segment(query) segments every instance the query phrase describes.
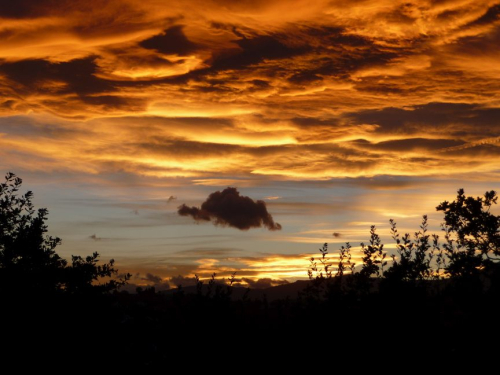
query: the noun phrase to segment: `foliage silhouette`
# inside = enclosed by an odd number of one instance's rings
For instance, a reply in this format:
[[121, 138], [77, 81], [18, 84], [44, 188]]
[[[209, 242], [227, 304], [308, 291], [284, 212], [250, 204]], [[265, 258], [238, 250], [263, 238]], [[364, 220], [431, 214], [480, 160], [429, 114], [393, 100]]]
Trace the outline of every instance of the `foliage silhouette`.
[[[423, 281], [439, 277], [439, 266], [435, 271], [432, 266], [432, 262], [437, 252], [437, 264], [440, 265], [442, 255], [439, 251], [438, 241], [439, 237], [435, 234], [431, 237], [428, 233], [428, 218], [424, 214], [419, 232], [415, 232], [413, 242], [408, 232], [401, 237], [397, 230], [395, 220], [390, 220], [392, 237], [396, 243], [397, 256], [393, 253], [391, 267], [384, 273], [384, 277], [389, 281], [393, 283], [397, 282], [404, 283], [414, 286], [423, 282]], [[432, 244], [430, 242], [432, 237]]]
[[[439, 354], [452, 363], [455, 358], [495, 358], [497, 348], [493, 345], [478, 345], [483, 338], [500, 334], [496, 325], [489, 325], [487, 330], [482, 329], [500, 310], [498, 303], [499, 290], [472, 289], [475, 293], [456, 293], [456, 289], [447, 287], [460, 280], [467, 285], [470, 281], [468, 270], [476, 275], [475, 280], [491, 279], [498, 264], [498, 217], [489, 213], [489, 207], [496, 202], [496, 193], [482, 199], [464, 197], [462, 204], [443, 202], [440, 206], [445, 213], [445, 245], [440, 245], [438, 236], [429, 234], [425, 215], [418, 231], [412, 234], [398, 234], [395, 221], [391, 221], [391, 235], [396, 244], [396, 252], [390, 257], [374, 226], [371, 226], [369, 243], [360, 247], [361, 262], [354, 264], [354, 250], [349, 242], [341, 247], [337, 257], [330, 257], [328, 243], [320, 247], [320, 256], [311, 258], [308, 271], [310, 281], [302, 283], [305, 292], [294, 299], [273, 297], [270, 289], [258, 292], [238, 287], [234, 274], [224, 283], [217, 281], [215, 274], [205, 283], [195, 274], [196, 286], [158, 292], [153, 288], [138, 289], [136, 294], [122, 292], [113, 293], [123, 280], [110, 283], [109, 278], [115, 275], [113, 262], [99, 266], [97, 253], [85, 257], [73, 256], [70, 265], [54, 251], [60, 240], [47, 235], [47, 210], [34, 210], [31, 193], [19, 196], [20, 180], [10, 173], [1, 188], [0, 287], [4, 291], [12, 290], [16, 271], [23, 289], [16, 290], [25, 300], [23, 304], [5, 304], [6, 308], [0, 310], [0, 322], [26, 328], [22, 334], [16, 333], [21, 348], [31, 356], [44, 342], [33, 338], [56, 337], [65, 351], [57, 357], [58, 364], [65, 357], [74, 366], [75, 358], [96, 358], [101, 352], [104, 361], [128, 370], [133, 366], [145, 369], [165, 367], [177, 353], [183, 353], [195, 343], [211, 338], [240, 337], [252, 343], [251, 349], [274, 354], [279, 347], [290, 347], [290, 342], [307, 343], [344, 354], [347, 348], [359, 347], [375, 337], [378, 345], [389, 353], [405, 348], [405, 353], [421, 353], [422, 345], [437, 334]], [[381, 350], [363, 351], [363, 359], [368, 359], [371, 353], [379, 362]], [[225, 346], [209, 345], [208, 352], [219, 355]], [[230, 340], [231, 346], [239, 357], [244, 347]], [[51, 290], [38, 300], [30, 291]], [[53, 348], [46, 346], [46, 358], [53, 358]], [[206, 350], [196, 344], [196, 353]], [[437, 286], [435, 293], [430, 286]]]
[[[372, 291], [376, 279], [380, 279], [379, 286], [401, 292], [403, 286], [407, 292], [409, 287], [424, 287], [432, 280], [450, 279], [456, 285], [461, 284], [469, 288], [484, 288], [484, 279], [489, 279], [489, 284], [500, 288], [500, 216], [493, 215], [490, 211], [491, 206], [497, 203], [497, 196], [495, 191], [486, 192], [484, 197], [466, 197], [463, 189], [459, 189], [456, 201], [451, 202], [443, 201], [436, 209], [445, 213], [443, 227], [445, 243], [440, 246], [438, 234], [428, 234], [428, 218], [424, 214], [419, 230], [411, 237], [409, 232], [400, 237], [394, 220], [390, 220], [392, 238], [396, 243], [396, 254], [391, 254], [392, 262], [387, 270], [387, 254], [384, 250], [384, 246], [373, 225], [370, 229], [370, 240], [368, 246], [361, 242], [362, 265], [356, 269], [352, 260], [350, 243], [340, 248], [338, 262], [333, 262], [328, 256], [328, 244], [324, 244], [320, 251], [321, 257], [317, 259], [312, 256], [308, 270], [308, 275], [311, 282], [310, 295], [319, 295], [327, 290], [331, 291], [334, 284], [337, 293], [342, 290], [362, 294], [366, 294]], [[350, 273], [349, 284], [342, 280], [346, 272]]]
[[[111, 279], [118, 274], [118, 270], [114, 268], [114, 260], [112, 259], [107, 263], [98, 266], [99, 253], [95, 252], [93, 254], [84, 258], [80, 256], [72, 256], [72, 262], [71, 267], [66, 267], [65, 287], [65, 291], [72, 293], [87, 293], [91, 292], [104, 293], [115, 291], [125, 284], [130, 279], [131, 275], [129, 274], [124, 275], [117, 279]], [[103, 279], [108, 279], [103, 283], [96, 283]]]
[[33, 194], [29, 191], [23, 195], [17, 195], [23, 181], [12, 173], [8, 173], [5, 177], [5, 182], [0, 184], [0, 288], [4, 289], [9, 285], [21, 288], [28, 288], [34, 291], [46, 291], [60, 289], [63, 284], [63, 271], [68, 263], [56, 254], [55, 249], [61, 242], [60, 238], [44, 235], [47, 231], [46, 221], [48, 213], [46, 209], [35, 210], [32, 202]]
[[486, 192], [483, 197], [466, 197], [463, 189], [458, 189], [456, 201], [451, 202], [445, 201], [436, 207], [438, 211], [443, 211], [445, 222], [441, 225], [444, 232], [445, 242], [443, 246], [448, 259], [445, 268], [446, 274], [452, 277], [469, 278], [477, 278], [482, 271], [495, 267], [500, 259], [500, 216], [493, 215], [490, 211], [491, 206], [497, 203], [498, 198], [495, 191]]
[[310, 281], [311, 281], [306, 290], [306, 294], [309, 299], [314, 298], [312, 299], [318, 298], [322, 295], [327, 295], [331, 286], [333, 275], [332, 269], [334, 265], [328, 257], [328, 244], [324, 243], [323, 247], [319, 249], [321, 256], [320, 258], [310, 257], [310, 265], [307, 272]]
[[[47, 221], [48, 210], [44, 208], [35, 210], [32, 200], [34, 195], [30, 190], [23, 195], [18, 193], [23, 181], [13, 173], [6, 173], [5, 182], [0, 184], [0, 290], [4, 292], [15, 292], [19, 290], [36, 293], [48, 293], [61, 292], [73, 294], [78, 293], [97, 293], [108, 292], [116, 290], [130, 278], [129, 273], [117, 279], [111, 279], [117, 274], [118, 270], [114, 268], [114, 260], [98, 266], [99, 253], [95, 252], [90, 256], [83, 258], [79, 256], [72, 256], [72, 261], [70, 265], [56, 253], [55, 249], [61, 242], [60, 238], [47, 235]], [[100, 283], [104, 278], [109, 280]]]
[[362, 253], [363, 253], [361, 270], [355, 274], [355, 279], [356, 285], [360, 292], [365, 294], [369, 292], [373, 285], [373, 277], [381, 278], [384, 273], [384, 268], [387, 264], [386, 258], [387, 254], [383, 251], [384, 246], [381, 241], [380, 237], [376, 232], [376, 228], [373, 224], [370, 229], [370, 237], [369, 246], [362, 243], [360, 244]]

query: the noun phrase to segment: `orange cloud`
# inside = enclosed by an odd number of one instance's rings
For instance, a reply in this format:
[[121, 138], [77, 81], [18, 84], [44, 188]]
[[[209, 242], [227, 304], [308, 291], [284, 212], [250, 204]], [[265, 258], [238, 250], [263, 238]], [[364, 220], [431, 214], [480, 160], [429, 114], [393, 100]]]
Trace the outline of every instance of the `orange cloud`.
[[295, 2], [292, 10], [288, 1], [189, 1], [189, 13], [184, 2], [149, 1], [64, 1], [56, 8], [46, 1], [18, 3], [15, 7], [4, 5], [0, 8], [2, 44], [0, 48], [0, 140], [10, 168], [69, 170], [95, 174], [118, 170], [140, 175], [163, 177], [188, 177], [198, 180], [244, 178], [323, 179], [384, 175], [406, 175], [417, 176], [480, 172], [493, 173], [499, 161], [499, 143], [480, 141], [499, 137], [498, 48], [500, 41], [500, 9], [496, 1], [388, 1]]

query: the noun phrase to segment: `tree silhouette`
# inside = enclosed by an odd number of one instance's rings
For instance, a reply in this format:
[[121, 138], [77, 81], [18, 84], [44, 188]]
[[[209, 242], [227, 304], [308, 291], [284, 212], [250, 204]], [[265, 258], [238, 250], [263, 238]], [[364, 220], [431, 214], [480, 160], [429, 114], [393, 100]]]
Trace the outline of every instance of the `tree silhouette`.
[[126, 282], [130, 278], [128, 274], [117, 280], [109, 280], [100, 284], [95, 283], [102, 278], [109, 278], [117, 274], [117, 270], [113, 267], [114, 261], [101, 265], [97, 265], [99, 254], [95, 253], [85, 258], [78, 256], [73, 256], [71, 265], [56, 253], [55, 249], [61, 242], [60, 238], [47, 235], [47, 227], [46, 222], [49, 210], [43, 208], [35, 210], [32, 200], [34, 194], [30, 191], [22, 195], [18, 194], [22, 184], [22, 179], [10, 172], [5, 175], [5, 182], [0, 184], [0, 292], [13, 292], [22, 291], [38, 293], [61, 292], [77, 293], [91, 291], [97, 292], [114, 290]]
[[458, 189], [456, 201], [451, 202], [445, 201], [438, 205], [436, 209], [444, 212], [445, 216], [442, 228], [445, 233], [445, 241], [444, 248], [449, 261], [444, 270], [451, 276], [464, 278], [478, 276], [481, 271], [490, 269], [495, 266], [500, 259], [500, 216], [493, 215], [490, 211], [491, 206], [497, 203], [497, 196], [495, 191], [486, 192], [483, 197], [466, 197], [463, 189]]
[[29, 191], [23, 195], [17, 195], [23, 181], [12, 173], [8, 173], [5, 178], [5, 182], [0, 184], [0, 288], [4, 289], [8, 285], [15, 288], [28, 288], [32, 290], [42, 291], [55, 290], [62, 287], [63, 269], [68, 265], [66, 261], [56, 254], [54, 248], [62, 242], [59, 238], [45, 235], [47, 231], [46, 221], [48, 213], [47, 209], [40, 209], [36, 211], [32, 203], [33, 193]]

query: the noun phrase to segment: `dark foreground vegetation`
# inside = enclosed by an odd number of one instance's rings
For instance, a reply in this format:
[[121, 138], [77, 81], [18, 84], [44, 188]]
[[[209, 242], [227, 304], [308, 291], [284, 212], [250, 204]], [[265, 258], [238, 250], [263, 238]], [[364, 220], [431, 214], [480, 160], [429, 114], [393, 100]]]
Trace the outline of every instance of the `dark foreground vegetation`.
[[[4, 363], [21, 363], [29, 357], [42, 367], [58, 368], [69, 365], [83, 367], [109, 366], [114, 369], [157, 368], [173, 365], [180, 353], [199, 359], [208, 354], [221, 361], [240, 356], [274, 357], [291, 362], [298, 355], [305, 363], [311, 354], [311, 361], [341, 362], [350, 357], [377, 359], [382, 364], [394, 357], [417, 363], [431, 358], [441, 364], [469, 362], [493, 363], [498, 350], [500, 298], [500, 217], [490, 213], [490, 207], [498, 201], [493, 190], [482, 197], [467, 197], [461, 189], [453, 202], [443, 202], [436, 208], [444, 213], [443, 238], [428, 234], [425, 215], [418, 231], [412, 235], [398, 233], [396, 223], [391, 221], [392, 236], [397, 246], [396, 255], [388, 255], [375, 228], [371, 227], [369, 244], [361, 244], [362, 264], [354, 265], [349, 242], [333, 258], [326, 243], [317, 258], [312, 258], [309, 267], [309, 280], [261, 291], [239, 289], [229, 280], [198, 281], [196, 286], [177, 289], [169, 293], [158, 293], [151, 287], [134, 294], [119, 291], [130, 275], [120, 275], [112, 262], [99, 264], [99, 255], [95, 253], [87, 257], [73, 256], [69, 263], [54, 252], [61, 239], [47, 236], [47, 210], [33, 208], [31, 191], [20, 196], [21, 180], [11, 173], [0, 186], [0, 294], [3, 343], [2, 356]], [[296, 354], [290, 357], [275, 357], [284, 352]], [[280, 288], [281, 298], [274, 292]]]

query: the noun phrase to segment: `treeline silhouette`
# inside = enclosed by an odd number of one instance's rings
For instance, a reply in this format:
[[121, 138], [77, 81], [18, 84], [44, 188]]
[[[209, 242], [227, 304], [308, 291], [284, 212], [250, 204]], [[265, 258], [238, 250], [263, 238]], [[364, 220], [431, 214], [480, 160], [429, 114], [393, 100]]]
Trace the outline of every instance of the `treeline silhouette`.
[[442, 243], [438, 235], [428, 233], [427, 216], [423, 217], [419, 230], [412, 235], [399, 233], [395, 222], [391, 220], [391, 234], [396, 246], [396, 253], [389, 256], [375, 227], [371, 226], [369, 243], [361, 245], [361, 264], [355, 264], [351, 244], [347, 243], [332, 257], [326, 243], [304, 269], [309, 275], [309, 280], [262, 290], [252, 290], [235, 286], [235, 274], [227, 280], [217, 280], [215, 273], [207, 283], [196, 276], [196, 285], [159, 293], [153, 287], [139, 288], [135, 294], [119, 290], [130, 278], [130, 274], [119, 274], [112, 261], [99, 265], [99, 253], [85, 257], [73, 256], [70, 263], [54, 252], [62, 240], [47, 235], [47, 209], [34, 209], [31, 192], [19, 195], [22, 180], [9, 172], [0, 187], [0, 319], [13, 330], [4, 330], [4, 342], [10, 343], [3, 354], [6, 361], [22, 361], [28, 355], [53, 368], [69, 365], [108, 365], [114, 369], [130, 369], [132, 365], [145, 369], [170, 365], [177, 353], [191, 352], [198, 357], [204, 354], [234, 356], [253, 350], [265, 357], [291, 346], [337, 356], [339, 361], [357, 353], [364, 359], [382, 358], [390, 354], [417, 359], [427, 355], [437, 356], [448, 363], [482, 358], [482, 362], [495, 359], [497, 345], [488, 345], [486, 341], [500, 333], [494, 320], [500, 312], [500, 218], [489, 211], [498, 200], [494, 190], [481, 197], [467, 197], [461, 188], [453, 202], [442, 202], [436, 208], [444, 214]]

